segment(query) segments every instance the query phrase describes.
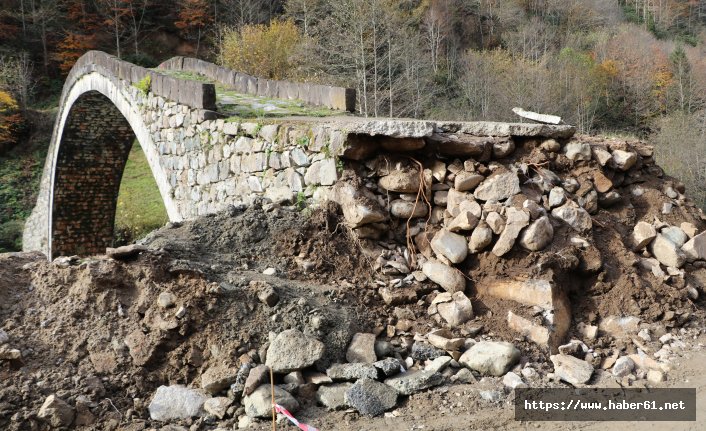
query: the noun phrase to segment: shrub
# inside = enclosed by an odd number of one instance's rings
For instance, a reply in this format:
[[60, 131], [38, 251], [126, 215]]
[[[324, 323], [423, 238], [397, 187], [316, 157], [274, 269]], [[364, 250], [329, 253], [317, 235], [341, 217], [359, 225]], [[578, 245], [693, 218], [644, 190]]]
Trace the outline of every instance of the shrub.
[[291, 76], [292, 72], [296, 67], [292, 54], [301, 42], [302, 38], [297, 27], [291, 19], [287, 20], [274, 20], [268, 25], [246, 25], [239, 29], [231, 28], [225, 30], [220, 49], [220, 60], [223, 65], [232, 69], [260, 77], [272, 79], [284, 79]]
[[139, 81], [133, 84], [133, 86], [140, 90], [142, 93], [146, 95], [150, 90], [151, 86], [151, 75], [148, 74]]
[[16, 144], [24, 122], [16, 100], [7, 92], [0, 90], [0, 155], [6, 150], [10, 148]]
[[24, 224], [22, 220], [13, 220], [0, 224], [0, 252], [20, 251], [22, 246], [21, 243]]

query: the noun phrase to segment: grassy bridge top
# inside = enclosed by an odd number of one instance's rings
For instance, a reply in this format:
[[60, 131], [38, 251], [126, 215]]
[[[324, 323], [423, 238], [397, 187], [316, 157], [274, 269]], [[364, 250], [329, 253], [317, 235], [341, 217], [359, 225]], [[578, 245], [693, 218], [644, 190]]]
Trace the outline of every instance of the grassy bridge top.
[[321, 106], [315, 106], [300, 99], [282, 99], [239, 92], [219, 82], [197, 72], [178, 70], [155, 69], [155, 71], [184, 80], [189, 80], [214, 84], [216, 89], [216, 107], [218, 112], [227, 116], [239, 119], [296, 117], [319, 117], [352, 116], [352, 113]]

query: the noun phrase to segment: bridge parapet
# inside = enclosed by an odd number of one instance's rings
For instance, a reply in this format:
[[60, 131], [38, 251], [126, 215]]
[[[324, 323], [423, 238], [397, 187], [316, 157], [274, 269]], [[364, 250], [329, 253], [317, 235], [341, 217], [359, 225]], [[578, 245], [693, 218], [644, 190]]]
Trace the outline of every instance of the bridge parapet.
[[[166, 75], [119, 59], [102, 51], [90, 51], [81, 56], [69, 73], [66, 80], [67, 83], [74, 82], [82, 75], [95, 71], [99, 72], [103, 76], [121, 79], [131, 85], [139, 83], [149, 76], [150, 82], [149, 91], [156, 95], [193, 108], [216, 110], [216, 93], [214, 84], [178, 78]], [[64, 93], [70, 88], [65, 86]]]
[[160, 64], [159, 69], [182, 71], [200, 74], [240, 93], [289, 100], [297, 99], [314, 106], [322, 106], [336, 110], [354, 112], [356, 103], [356, 93], [354, 89], [309, 83], [302, 83], [279, 80], [274, 80], [256, 77], [208, 62], [200, 59], [176, 56]]

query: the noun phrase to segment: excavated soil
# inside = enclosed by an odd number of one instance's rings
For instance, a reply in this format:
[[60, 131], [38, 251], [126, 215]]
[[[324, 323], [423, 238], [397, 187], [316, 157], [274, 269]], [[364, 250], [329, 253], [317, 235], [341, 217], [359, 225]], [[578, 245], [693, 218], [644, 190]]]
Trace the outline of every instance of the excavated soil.
[[[325, 355], [314, 367], [323, 372], [329, 364], [343, 361], [348, 343], [355, 332], [372, 332], [391, 342], [396, 352], [405, 357], [415, 334], [425, 334], [441, 325], [426, 311], [439, 289], [429, 281], [411, 283], [418, 301], [393, 307], [380, 300], [379, 288], [402, 276], [387, 276], [373, 270], [375, 257], [342, 221], [339, 208], [334, 203], [312, 211], [258, 202], [188, 222], [169, 224], [141, 241], [150, 250], [123, 261], [102, 256], [80, 259], [61, 258], [51, 263], [39, 254], [0, 254], [0, 327], [10, 336], [6, 347], [21, 351], [21, 359], [0, 361], [0, 430], [39, 430], [48, 428], [36, 415], [47, 395], [55, 394], [78, 410], [74, 428], [89, 430], [172, 429], [150, 419], [147, 405], [159, 385], [180, 384], [199, 387], [201, 374], [214, 363], [237, 367], [242, 363], [257, 362], [274, 334], [294, 327], [325, 342]], [[663, 280], [638, 267], [638, 255], [627, 246], [635, 221], [657, 218], [674, 225], [687, 220], [701, 231], [706, 228], [700, 212], [687, 202], [666, 215], [661, 213], [665, 183], [680, 188], [677, 180], [661, 175], [640, 175], [621, 182], [622, 203], [593, 215], [593, 233], [586, 248], [573, 246], [569, 226], [558, 227], [551, 245], [540, 253], [514, 249], [501, 259], [488, 252], [479, 253], [459, 267], [471, 280], [468, 291], [476, 318], [451, 330], [456, 337], [511, 340], [522, 353], [521, 365], [531, 364], [539, 373], [541, 385], [564, 386], [546, 377], [552, 370], [548, 350], [523, 339], [507, 328], [505, 309], [530, 317], [533, 311], [506, 301], [476, 295], [476, 287], [496, 279], [551, 275], [569, 295], [574, 323], [568, 337], [582, 339], [575, 323], [597, 324], [605, 316], [637, 316], [660, 333], [679, 333], [696, 350], [705, 319], [703, 295], [697, 300], [686, 296], [687, 283], [704, 293], [706, 265], [686, 264], [684, 279]], [[508, 400], [487, 401], [482, 391], [503, 390], [499, 378], [486, 378], [469, 385], [446, 385], [403, 399], [395, 410], [373, 420], [353, 411], [329, 412], [316, 403], [313, 390], [305, 384], [293, 393], [303, 407], [296, 417], [323, 430], [346, 429], [525, 429], [512, 421]], [[223, 421], [210, 417], [172, 422], [191, 430], [233, 429], [244, 410], [236, 404]], [[617, 349], [630, 353], [637, 351], [630, 341], [603, 334], [590, 345], [604, 359]], [[590, 166], [576, 168], [555, 159], [550, 165], [559, 176], [571, 175], [581, 182], [592, 173]], [[271, 285], [281, 297], [273, 308], [258, 300], [258, 294], [263, 285]], [[530, 148], [516, 153], [513, 160], [537, 164], [548, 162]], [[409, 327], [386, 338], [385, 327], [409, 320]], [[175, 298], [166, 313], [158, 298], [167, 291]], [[597, 372], [592, 384], [607, 382], [605, 373]], [[257, 422], [252, 429], [270, 429], [268, 422]], [[631, 192], [637, 185], [645, 191], [639, 197]], [[184, 307], [184, 316], [176, 317], [174, 311]], [[272, 267], [275, 275], [262, 275]]]

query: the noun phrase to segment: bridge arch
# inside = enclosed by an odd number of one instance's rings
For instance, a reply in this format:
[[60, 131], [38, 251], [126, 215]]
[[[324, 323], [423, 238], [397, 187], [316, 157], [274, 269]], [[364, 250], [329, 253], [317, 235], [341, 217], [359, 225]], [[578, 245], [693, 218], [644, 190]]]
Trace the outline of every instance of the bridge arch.
[[100, 61], [101, 55], [117, 64], [123, 63], [103, 53], [94, 52], [79, 59], [67, 78], [62, 95], [47, 156], [38, 203], [28, 221], [24, 236], [24, 248], [43, 251], [49, 257], [77, 254], [84, 255], [102, 253], [106, 247], [112, 245], [116, 205], [122, 175], [129, 152], [135, 139], [142, 148], [158, 186], [170, 220], [179, 222], [182, 218], [173, 196], [172, 188], [160, 161], [160, 155], [146, 123], [138, 89], [121, 79]]

